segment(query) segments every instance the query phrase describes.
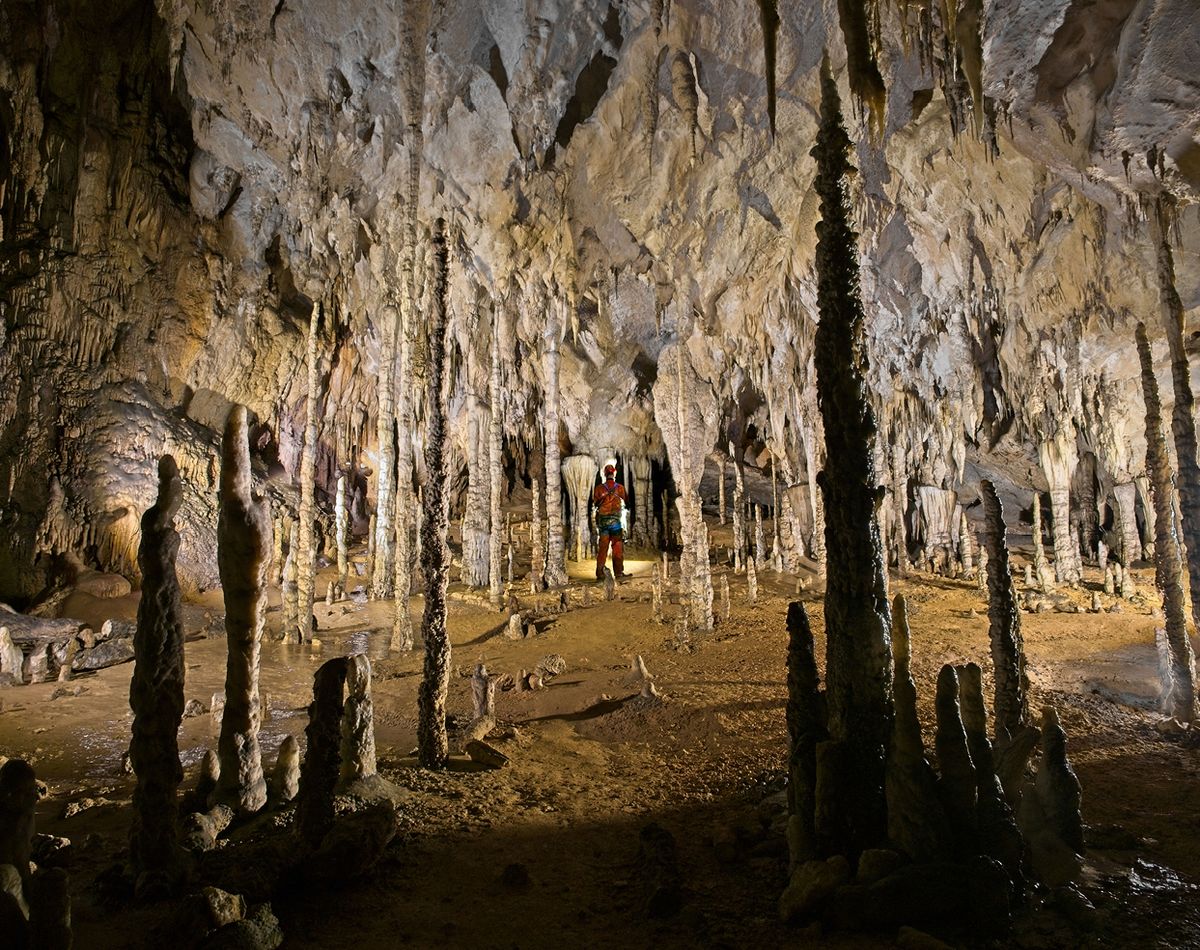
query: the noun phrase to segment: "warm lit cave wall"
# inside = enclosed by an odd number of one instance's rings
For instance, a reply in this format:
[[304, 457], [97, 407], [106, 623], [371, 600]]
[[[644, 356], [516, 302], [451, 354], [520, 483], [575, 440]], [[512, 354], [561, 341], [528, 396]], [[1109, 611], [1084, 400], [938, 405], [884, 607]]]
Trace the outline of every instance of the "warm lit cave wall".
[[[325, 307], [322, 486], [353, 444], [373, 466], [381, 302], [396, 292], [408, 120], [399, 89], [415, 65], [399, 56], [391, 4], [206, 0], [7, 0], [0, 8], [0, 597], [26, 600], [44, 587], [49, 569], [73, 561], [135, 575], [136, 515], [151, 502], [153, 458], [166, 449], [178, 457], [188, 487], [181, 572], [197, 588], [214, 584], [214, 435], [230, 402], [244, 402], [257, 417], [256, 456], [280, 503], [290, 495], [305, 407], [303, 340], [313, 304]], [[421, 220], [451, 215], [456, 392], [453, 429], [461, 455], [468, 414], [487, 392], [487, 336], [497, 307], [505, 358], [505, 428], [513, 444], [539, 420], [540, 347], [547, 308], [568, 301], [562, 384], [563, 442], [575, 451], [661, 454], [650, 395], [661, 350], [682, 330], [693, 365], [737, 427], [749, 417], [795, 482], [821, 463], [811, 361], [815, 309], [813, 160], [817, 68], [826, 47], [847, 84], [836, 2], [779, 4], [777, 136], [768, 127], [761, 13], [756, 3], [471, 0], [437, 12], [427, 58]], [[1189, 323], [1200, 303], [1199, 28], [1192, 0], [993, 0], [982, 5], [982, 72], [940, 77], [941, 47], [899, 27], [897, 5], [883, 3], [881, 66], [889, 96], [881, 140], [872, 140], [862, 116], [855, 188], [872, 337], [871, 378], [889, 451], [886, 476], [974, 493], [976, 472], [993, 474], [1008, 491], [1046, 485], [1037, 448], [1049, 439], [1097, 457], [1104, 481], [1128, 481], [1144, 464], [1132, 326], [1159, 318], [1143, 202], [1162, 189], [1181, 199], [1175, 260]], [[969, 87], [979, 81], [999, 151], [977, 132]]]

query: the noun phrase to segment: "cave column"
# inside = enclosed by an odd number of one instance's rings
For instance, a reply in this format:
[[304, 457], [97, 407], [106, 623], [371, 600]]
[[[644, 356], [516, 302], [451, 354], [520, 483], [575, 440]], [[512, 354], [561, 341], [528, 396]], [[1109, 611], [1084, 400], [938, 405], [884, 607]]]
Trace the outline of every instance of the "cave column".
[[653, 504], [651, 478], [651, 462], [646, 456], [634, 455], [627, 458], [627, 471], [633, 483], [635, 518], [633, 533], [639, 545], [650, 546], [654, 543], [651, 530]]
[[1078, 585], [1082, 578], [1082, 567], [1078, 546], [1070, 526], [1070, 487], [1072, 474], [1077, 461], [1073, 424], [1068, 422], [1066, 427], [1061, 427], [1053, 438], [1043, 441], [1039, 446], [1039, 456], [1042, 468], [1048, 483], [1051, 502], [1052, 529], [1055, 558], [1054, 571], [1059, 582], [1072, 586]]
[[347, 593], [349, 569], [348, 545], [349, 527], [349, 513], [347, 503], [346, 474], [339, 474], [336, 490], [334, 515], [338, 573], [338, 591], [339, 597], [344, 597]]
[[1134, 481], [1113, 486], [1113, 491], [1117, 506], [1117, 514], [1122, 545], [1121, 558], [1123, 567], [1127, 569], [1131, 567], [1134, 561], [1142, 559], [1142, 545], [1137, 526], [1135, 509], [1138, 489]]
[[448, 278], [448, 255], [444, 220], [437, 219], [433, 235], [434, 281], [433, 303], [428, 323], [426, 378], [426, 413], [425, 463], [427, 478], [423, 491], [422, 564], [425, 586], [422, 634], [425, 647], [422, 681], [418, 690], [418, 756], [422, 766], [441, 769], [449, 759], [445, 712], [450, 676], [451, 646], [446, 626], [446, 596], [450, 559], [448, 544], [448, 505], [446, 449], [446, 414], [443, 389]]
[[462, 552], [462, 581], [469, 586], [478, 588], [488, 586], [490, 565], [490, 488], [487, 482], [490, 475], [490, 424], [488, 408], [477, 399], [473, 393], [467, 396], [467, 444], [466, 448], [468, 479], [465, 508], [461, 526]]
[[314, 305], [310, 320], [306, 350], [307, 384], [306, 420], [300, 465], [300, 497], [298, 515], [297, 574], [298, 609], [297, 628], [300, 643], [312, 640], [312, 611], [314, 600], [316, 554], [314, 541], [316, 508], [315, 503], [315, 485], [318, 430], [318, 407], [320, 399], [320, 365], [319, 342], [323, 305]]
[[545, 383], [544, 418], [546, 517], [548, 537], [546, 551], [545, 582], [548, 587], [559, 587], [567, 582], [565, 563], [565, 546], [562, 523], [562, 501], [559, 432], [559, 399], [560, 345], [567, 303], [561, 298], [549, 302], [544, 338], [543, 367]]
[[490, 355], [488, 455], [489, 459], [489, 570], [488, 575], [489, 599], [493, 607], [500, 608], [503, 586], [501, 571], [503, 537], [502, 532], [502, 469], [503, 435], [502, 370], [500, 343], [503, 309], [499, 302], [494, 302]]
[[573, 455], [564, 459], [561, 467], [563, 479], [566, 483], [570, 507], [571, 538], [574, 561], [584, 561], [589, 550], [590, 536], [588, 516], [590, 498], [596, 475], [596, 461], [590, 455]]
[[1191, 370], [1184, 340], [1184, 309], [1175, 284], [1175, 272], [1172, 253], [1168, 238], [1166, 217], [1169, 211], [1164, 197], [1160, 195], [1150, 216], [1152, 234], [1155, 245], [1161, 314], [1166, 333], [1170, 355], [1174, 396], [1171, 424], [1178, 466], [1178, 501], [1194, 621], [1200, 630], [1200, 462], [1197, 458], [1197, 441], [1195, 421], [1195, 401], [1191, 386]]
[[732, 459], [735, 479], [733, 503], [733, 517], [734, 569], [736, 574], [744, 570], [747, 554], [745, 517], [745, 490], [742, 458], [734, 443], [729, 441], [729, 453]]
[[372, 597], [382, 600], [393, 595], [394, 550], [392, 535], [396, 459], [395, 404], [397, 377], [396, 371], [397, 343], [402, 330], [399, 313], [395, 307], [389, 305], [382, 308], [381, 360], [382, 372], [378, 381], [378, 409], [377, 428], [378, 454], [374, 534], [375, 556], [372, 575], [369, 581]]
[[1151, 351], [1144, 324], [1139, 323], [1136, 332], [1144, 396], [1147, 451], [1146, 467], [1150, 475], [1151, 496], [1156, 513], [1155, 544], [1156, 580], [1163, 599], [1166, 633], [1170, 656], [1170, 684], [1164, 683], [1168, 714], [1183, 722], [1191, 722], [1195, 716], [1195, 661], [1186, 625], [1182, 555], [1175, 530], [1173, 479], [1162, 425], [1160, 400]]

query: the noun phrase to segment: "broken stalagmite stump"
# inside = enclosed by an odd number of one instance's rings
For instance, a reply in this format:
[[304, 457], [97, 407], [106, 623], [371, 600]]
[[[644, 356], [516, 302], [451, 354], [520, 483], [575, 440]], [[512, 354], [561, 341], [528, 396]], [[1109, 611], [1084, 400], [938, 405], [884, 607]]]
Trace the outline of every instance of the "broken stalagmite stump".
[[134, 715], [129, 757], [138, 782], [133, 795], [133, 816], [130, 835], [130, 852], [138, 893], [162, 895], [177, 886], [183, 874], [183, 855], [177, 839], [177, 791], [183, 777], [178, 748], [178, 732], [184, 709], [184, 637], [176, 562], [180, 540], [173, 521], [182, 501], [182, 487], [174, 458], [164, 454], [158, 465], [159, 488], [157, 502], [142, 517], [138, 561], [142, 576], [142, 592], [137, 611], [137, 627], [134, 639], [135, 664], [130, 687], [130, 705]]
[[893, 609], [893, 639], [895, 720], [888, 753], [885, 782], [889, 839], [912, 859], [919, 862], [946, 859], [952, 850], [948, 824], [938, 794], [936, 776], [925, 755], [917, 709], [917, 695], [910, 668], [911, 648], [906, 602], [901, 595], [896, 595]]
[[[257, 812], [266, 803], [266, 785], [262, 769], [258, 737], [260, 720], [259, 671], [261, 642], [267, 605], [266, 585], [271, 547], [271, 522], [267, 502], [253, 493], [247, 412], [244, 406], [235, 406], [231, 411], [226, 426], [223, 443], [218, 534], [218, 563], [226, 610], [227, 664], [225, 687], [226, 700], [218, 749], [222, 767], [215, 800], [232, 805], [241, 813]], [[312, 608], [301, 603], [301, 610]]]
[[339, 781], [342, 786], [376, 775], [376, 755], [373, 724], [373, 703], [371, 695], [371, 666], [367, 656], [359, 654], [346, 658], [346, 693], [341, 724], [341, 740]]
[[341, 657], [326, 661], [314, 676], [313, 700], [309, 708], [309, 721], [306, 731], [307, 746], [301, 769], [296, 822], [300, 835], [311, 848], [318, 846], [332, 825], [334, 818], [334, 791], [340, 775], [341, 726], [344, 706], [344, 692], [347, 675], [347, 658]]
[[788, 640], [787, 661], [787, 680], [788, 694], [786, 712], [790, 748], [788, 794], [789, 815], [787, 835], [792, 868], [816, 855], [815, 818], [816, 771], [816, 747], [827, 738], [824, 703], [820, 692], [814, 641], [804, 604], [794, 601], [789, 605], [787, 617]]

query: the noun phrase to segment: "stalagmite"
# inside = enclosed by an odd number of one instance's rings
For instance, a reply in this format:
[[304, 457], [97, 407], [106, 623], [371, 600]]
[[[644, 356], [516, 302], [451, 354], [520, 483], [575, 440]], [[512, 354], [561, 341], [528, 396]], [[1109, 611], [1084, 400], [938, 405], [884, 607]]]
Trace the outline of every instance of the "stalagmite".
[[986, 592], [988, 589], [988, 565], [990, 561], [990, 557], [986, 546], [979, 546], [979, 563], [977, 575], [977, 586], [980, 591]]
[[344, 693], [347, 670], [347, 657], [338, 657], [323, 664], [314, 676], [313, 699], [308, 711], [309, 721], [305, 731], [306, 749], [301, 769], [296, 822], [300, 835], [309, 846], [317, 847], [332, 825], [334, 817], [334, 792], [340, 773], [341, 724], [343, 715]]
[[970, 853], [977, 831], [977, 778], [968, 745], [959, 702], [959, 686], [957, 674], [953, 666], [945, 664], [939, 672], [935, 704], [937, 723], [935, 746], [939, 768], [938, 791], [958, 849]]
[[615, 579], [610, 568], [606, 566], [605, 571], [604, 586], [605, 600], [612, 602], [615, 598]]
[[[1043, 540], [1043, 524], [1041, 514], [1041, 501], [1040, 492], [1035, 491], [1032, 500], [1032, 537], [1033, 553], [1032, 580], [1041, 590], [1048, 592], [1054, 589], [1054, 575], [1049, 566], [1045, 556]], [[1027, 564], [1027, 573], [1030, 568]]]
[[652, 607], [651, 614], [652, 620], [656, 623], [664, 623], [663, 608], [663, 582], [661, 572], [657, 570], [653, 570], [651, 578], [651, 587]]
[[1135, 508], [1138, 491], [1136, 484], [1132, 482], [1115, 485], [1113, 491], [1117, 505], [1117, 514], [1122, 542], [1121, 563], [1126, 568], [1131, 567], [1135, 561], [1142, 559], [1142, 547], [1136, 521]]
[[733, 518], [734, 568], [736, 573], [740, 573], [744, 568], [746, 557], [746, 534], [744, 522], [744, 502], [745, 494], [743, 469], [741, 458], [735, 449], [734, 442], [729, 442], [729, 451], [732, 458], [735, 478], [733, 502]]
[[563, 329], [560, 309], [565, 309], [565, 301], [555, 301], [549, 303], [543, 339], [543, 369], [545, 381], [544, 405], [544, 436], [547, 542], [544, 577], [547, 587], [559, 587], [567, 582], [562, 516], [561, 474], [559, 436], [559, 397], [560, 345]]
[[376, 757], [371, 689], [371, 663], [363, 653], [346, 658], [346, 696], [342, 713], [339, 782], [343, 787], [376, 774]]
[[489, 582], [490, 558], [490, 492], [489, 429], [486, 408], [470, 395], [467, 422], [467, 461], [468, 479], [465, 508], [461, 524], [462, 556], [462, 582], [471, 587], [486, 587]]
[[72, 950], [73, 938], [68, 873], [63, 868], [48, 868], [42, 870], [32, 879], [29, 898], [30, 914], [31, 945], [38, 950]]
[[540, 495], [540, 482], [535, 474], [531, 481], [532, 503], [532, 513], [530, 525], [531, 559], [531, 566], [529, 576], [531, 593], [539, 593], [544, 587], [543, 573], [545, 561], [543, 539], [544, 532], [542, 525]]
[[[376, 562], [376, 529], [377, 517], [374, 512], [369, 516], [368, 542], [366, 556], [366, 569], [365, 573], [368, 580], [368, 589], [374, 574], [374, 566]], [[294, 535], [289, 534], [290, 537]]]
[[719, 452], [713, 456], [717, 466], [718, 498], [718, 519], [721, 526], [726, 525], [727, 512], [726, 479], [727, 456]]
[[753, 508], [754, 516], [754, 559], [755, 567], [760, 571], [766, 568], [767, 556], [763, 523], [762, 506], [755, 504]]
[[1029, 724], [1028, 682], [1019, 611], [1009, 564], [1003, 508], [991, 481], [983, 480], [980, 485], [986, 524], [986, 573], [989, 598], [989, 635], [995, 682], [995, 732], [998, 744], [1002, 745]]
[[312, 610], [314, 602], [316, 555], [314, 540], [314, 524], [316, 515], [315, 496], [320, 376], [321, 366], [319, 344], [324, 305], [320, 304], [313, 307], [308, 333], [306, 354], [307, 376], [307, 394], [304, 436], [300, 465], [300, 499], [298, 512], [297, 575], [298, 609], [297, 628], [299, 642], [306, 643], [312, 639]]
[[853, 857], [865, 849], [878, 846], [885, 838], [884, 759], [892, 728], [890, 617], [885, 569], [876, 512], [879, 491], [874, 464], [875, 421], [866, 385], [865, 314], [860, 300], [856, 236], [849, 224], [850, 210], [845, 178], [851, 144], [842, 124], [837, 88], [826, 59], [821, 74], [821, 127], [812, 153], [819, 163], [815, 186], [822, 204], [816, 258], [819, 318], [815, 344], [817, 384], [825, 437], [826, 459], [819, 483], [824, 498], [827, 571], [825, 610], [829, 741], [818, 755], [818, 834], [831, 849]]
[[[491, 361], [489, 387], [489, 540], [489, 598], [493, 607], [500, 609], [503, 588], [501, 560], [505, 535], [511, 540], [511, 531], [502, 532], [502, 509], [503, 400], [500, 348], [500, 336], [503, 308], [497, 303], [493, 308], [493, 322], [490, 355]], [[510, 542], [508, 550], [508, 583], [512, 582], [512, 548]]]
[[[490, 721], [493, 727], [495, 723], [495, 704], [496, 678], [490, 675], [485, 665], [477, 663], [472, 678], [473, 719], [476, 723]], [[490, 731], [490, 727], [483, 732]]]
[[270, 574], [272, 581], [279, 583], [283, 581], [284, 565], [284, 559], [283, 548], [286, 536], [285, 529], [286, 523], [284, 517], [278, 517], [274, 520], [273, 533], [273, 544]]
[[728, 575], [721, 575], [720, 588], [721, 619], [728, 622], [731, 612], [731, 608], [730, 593], [728, 579]]
[[281, 590], [282, 616], [280, 639], [286, 642], [292, 642], [297, 638], [299, 622], [298, 571], [296, 535], [296, 522], [288, 519], [289, 537], [288, 550], [284, 564]]
[[348, 589], [349, 561], [348, 553], [349, 515], [346, 501], [346, 476], [343, 474], [338, 477], [336, 489], [334, 518], [338, 573], [337, 588], [337, 597], [344, 597]]
[[[245, 813], [257, 812], [265, 804], [266, 796], [258, 738], [260, 714], [259, 677], [260, 649], [267, 605], [266, 582], [271, 547], [269, 507], [263, 497], [253, 494], [246, 408], [236, 405], [229, 414], [223, 439], [218, 536], [218, 562], [226, 612], [227, 662], [225, 685], [226, 702], [218, 747], [222, 773], [215, 794], [216, 800]], [[311, 616], [311, 571], [308, 600], [301, 599], [301, 610]], [[311, 536], [308, 549], [311, 558]]]
[[130, 853], [138, 892], [145, 894], [172, 889], [182, 877], [182, 855], [177, 836], [177, 790], [183, 778], [178, 745], [178, 732], [184, 710], [184, 636], [179, 585], [175, 570], [180, 541], [174, 520], [182, 503], [182, 488], [175, 458], [165, 454], [158, 462], [158, 501], [143, 514], [138, 559], [143, 581], [134, 640], [135, 664], [130, 687], [130, 704], [133, 714], [130, 760], [137, 782], [133, 797], [133, 816], [130, 834]]
[[284, 738], [279, 748], [275, 766], [272, 775], [272, 797], [278, 804], [287, 804], [295, 799], [299, 790], [301, 759], [299, 745], [295, 737], [290, 734]]
[[789, 812], [787, 834], [791, 868], [816, 856], [815, 807], [817, 786], [816, 747], [827, 738], [824, 703], [820, 692], [814, 641], [805, 608], [801, 602], [792, 602], [788, 608], [787, 689], [786, 717], [789, 739], [788, 784], [787, 788]]
[[372, 533], [373, 550], [375, 554], [368, 583], [373, 599], [392, 597], [394, 578], [393, 517], [395, 502], [396, 434], [395, 408], [397, 381], [397, 350], [402, 329], [400, 313], [395, 306], [389, 304], [381, 308], [380, 357], [381, 372], [376, 389], [378, 397], [377, 429], [378, 459], [376, 478], [376, 503]]
[[[448, 546], [448, 508], [444, 393], [446, 308], [448, 281], [445, 224], [438, 218], [433, 235], [434, 283], [433, 302], [428, 321], [428, 359], [426, 369], [426, 420], [425, 465], [427, 480], [423, 489], [422, 556], [421, 566], [425, 584], [422, 636], [425, 648], [422, 680], [418, 690], [418, 740], [419, 760], [426, 768], [443, 768], [448, 758], [448, 743], [445, 720], [445, 706], [449, 684], [451, 648], [446, 626], [446, 594], [450, 561]], [[557, 455], [555, 451], [555, 471], [557, 475]]]
[[1150, 475], [1151, 496], [1156, 515], [1154, 556], [1157, 584], [1162, 595], [1165, 624], [1172, 662], [1171, 698], [1168, 706], [1171, 717], [1183, 722], [1191, 722], [1196, 715], [1195, 662], [1186, 624], [1181, 554], [1176, 534], [1173, 507], [1174, 487], [1162, 424], [1158, 387], [1154, 372], [1150, 346], [1144, 324], [1139, 323], [1136, 332], [1137, 344], [1142, 370], [1142, 385], [1145, 403], [1146, 467]]
[[1160, 194], [1149, 217], [1155, 246], [1161, 311], [1169, 349], [1174, 396], [1171, 424], [1178, 469], [1177, 484], [1182, 550], [1188, 575], [1193, 620], [1200, 630], [1200, 461], [1197, 457], [1197, 442], [1195, 418], [1195, 402], [1191, 382], [1191, 368], [1184, 338], [1185, 321], [1183, 304], [1176, 288], [1174, 262], [1167, 232], [1167, 200]]
[[1042, 739], [1042, 753], [1035, 781], [1035, 789], [1044, 814], [1058, 837], [1078, 854], [1084, 852], [1084, 837], [1081, 813], [1081, 786], [1067, 756], [1065, 734], [1060, 726], [1057, 711], [1052, 705], [1043, 708], [1041, 733]]
[[757, 572], [753, 559], [747, 559], [746, 566], [747, 592], [747, 599], [748, 603], [753, 604], [757, 602], [758, 591]]
[[972, 537], [965, 511], [960, 510], [959, 547], [959, 556], [964, 574], [970, 576], [975, 570], [974, 558], [974, 548], [972, 542]]
[[0, 865], [12, 865], [16, 870], [27, 888], [30, 878], [30, 859], [35, 831], [35, 809], [39, 798], [38, 783], [33, 768], [24, 759], [12, 758], [4, 762], [0, 769]]
[[655, 543], [651, 533], [653, 502], [653, 492], [651, 482], [651, 461], [644, 456], [634, 455], [626, 459], [626, 470], [632, 482], [634, 507], [633, 537], [639, 546], [649, 546]]
[[596, 462], [590, 455], [574, 455], [564, 459], [561, 465], [562, 477], [567, 487], [567, 492], [570, 503], [570, 531], [572, 559], [576, 561], [583, 561], [587, 556], [590, 538], [589, 534], [588, 511], [590, 498], [596, 475]]

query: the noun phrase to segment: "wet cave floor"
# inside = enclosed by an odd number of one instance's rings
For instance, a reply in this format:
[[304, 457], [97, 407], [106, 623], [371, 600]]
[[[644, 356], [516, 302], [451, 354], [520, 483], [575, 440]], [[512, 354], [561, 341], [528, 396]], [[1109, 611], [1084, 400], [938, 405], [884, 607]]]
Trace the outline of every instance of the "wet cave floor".
[[[619, 585], [614, 603], [592, 584], [590, 607], [580, 604], [591, 564], [572, 564], [572, 609], [550, 617], [558, 593], [523, 597], [523, 606], [544, 605], [547, 618], [534, 638], [503, 640], [503, 617], [452, 593], [449, 622], [454, 652], [449, 712], [466, 718], [471, 712], [470, 674], [476, 662], [514, 676], [552, 652], [563, 656], [567, 670], [539, 692], [497, 692], [499, 727], [490, 741], [511, 759], [505, 768], [484, 772], [461, 756], [442, 774], [414, 767], [416, 697], [422, 654], [387, 656], [391, 604], [317, 604], [320, 647], [263, 643], [264, 765], [269, 770], [284, 735], [303, 735], [314, 670], [324, 658], [365, 650], [371, 657], [379, 771], [403, 790], [399, 833], [381, 864], [340, 889], [277, 894], [272, 903], [290, 948], [326, 947], [895, 946], [896, 934], [854, 935], [780, 925], [775, 904], [786, 882], [787, 855], [778, 820], [786, 761], [784, 661], [786, 604], [795, 597], [796, 577], [761, 572], [758, 603], [747, 604], [745, 578], [731, 574], [732, 617], [682, 651], [670, 626], [651, 622], [649, 572], [654, 554], [630, 552], [635, 576]], [[1157, 730], [1152, 571], [1144, 564], [1136, 572], [1141, 598], [1120, 604], [1121, 613], [1086, 613], [1098, 575], [1090, 569], [1084, 590], [1067, 592], [1054, 610], [1022, 613], [1034, 703], [1058, 705], [1083, 793], [1091, 846], [1083, 888], [1098, 910], [1075, 920], [1033, 902], [1003, 941], [980, 945], [1026, 947], [1200, 947], [1200, 742]], [[173, 940], [170, 905], [115, 904], [96, 880], [126, 854], [133, 778], [120, 771], [130, 729], [128, 664], [71, 680], [7, 690], [0, 695], [0, 754], [28, 758], [50, 790], [38, 809], [38, 831], [68, 837], [76, 948], [159, 947]], [[927, 747], [932, 746], [934, 680], [942, 663], [978, 662], [989, 676], [986, 599], [973, 582], [914, 574], [891, 585], [908, 596], [917, 684]], [[223, 689], [225, 642], [201, 630], [219, 628], [220, 596], [188, 607], [187, 698], [207, 705]], [[683, 900], [660, 914], [637, 860], [640, 830], [652, 821], [671, 832], [678, 846]], [[216, 742], [212, 718], [205, 713], [184, 720], [180, 740], [190, 789], [202, 753]], [[67, 612], [91, 621], [134, 614], [135, 599], [97, 600], [76, 594]], [[624, 680], [633, 656], [641, 654], [664, 700], [644, 700]], [[287, 826], [290, 810], [235, 828], [226, 847]], [[820, 583], [806, 573], [806, 591], [819, 651], [823, 638]], [[975, 945], [969, 933], [945, 935], [955, 944]], [[279, 623], [276, 591], [269, 625]]]

